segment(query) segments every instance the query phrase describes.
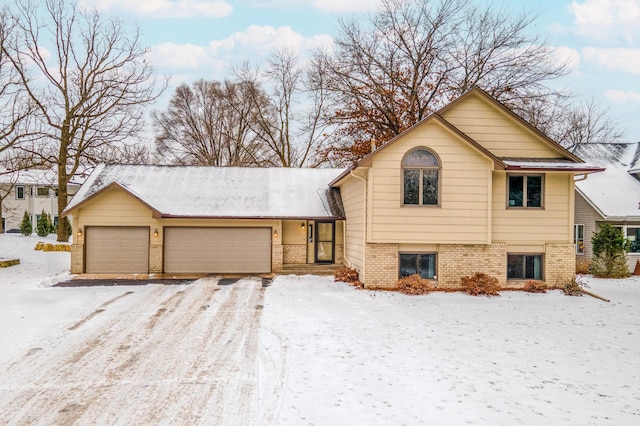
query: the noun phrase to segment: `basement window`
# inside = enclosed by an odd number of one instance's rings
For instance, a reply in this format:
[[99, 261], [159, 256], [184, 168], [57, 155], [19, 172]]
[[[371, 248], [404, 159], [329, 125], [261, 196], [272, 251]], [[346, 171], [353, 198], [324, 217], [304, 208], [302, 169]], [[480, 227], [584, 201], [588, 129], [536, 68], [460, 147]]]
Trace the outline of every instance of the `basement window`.
[[543, 254], [508, 254], [507, 265], [507, 279], [526, 279], [543, 280]]
[[418, 274], [423, 278], [430, 279], [436, 279], [436, 253], [399, 253], [399, 278], [403, 277]]

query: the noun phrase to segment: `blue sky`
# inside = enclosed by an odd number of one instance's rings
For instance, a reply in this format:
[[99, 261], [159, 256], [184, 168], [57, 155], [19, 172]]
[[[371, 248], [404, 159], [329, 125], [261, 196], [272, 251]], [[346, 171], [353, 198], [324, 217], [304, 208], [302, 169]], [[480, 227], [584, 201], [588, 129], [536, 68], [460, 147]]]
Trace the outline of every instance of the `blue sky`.
[[[302, 55], [313, 45], [329, 45], [337, 27], [336, 19], [363, 16], [378, 0], [80, 0], [80, 5], [98, 8], [103, 13], [117, 16], [127, 23], [138, 25], [143, 35], [143, 43], [151, 49], [151, 61], [158, 73], [172, 76], [169, 96], [177, 84], [198, 79], [220, 79], [231, 75], [231, 67], [247, 60], [255, 64], [264, 60], [272, 48], [286, 46], [294, 49]], [[594, 97], [610, 109], [610, 115], [626, 133], [624, 140], [640, 141], [640, 0], [511, 0], [507, 1], [471, 0], [516, 13], [524, 9], [539, 15], [533, 29], [544, 36], [571, 65], [571, 73], [558, 84], [577, 93], [583, 99]]]

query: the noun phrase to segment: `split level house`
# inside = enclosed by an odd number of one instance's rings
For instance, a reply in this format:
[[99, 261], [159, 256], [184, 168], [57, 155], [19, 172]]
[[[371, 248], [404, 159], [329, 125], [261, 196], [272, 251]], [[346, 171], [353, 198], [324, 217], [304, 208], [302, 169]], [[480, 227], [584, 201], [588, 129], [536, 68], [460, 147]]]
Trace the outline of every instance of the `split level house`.
[[337, 263], [356, 270], [367, 288], [392, 288], [401, 276], [419, 274], [441, 288], [459, 288], [461, 276], [482, 272], [497, 277], [502, 287], [518, 287], [531, 278], [555, 286], [573, 277], [575, 270], [574, 215], [574, 179], [603, 169], [586, 163], [558, 145], [480, 89], [474, 88], [346, 169], [235, 168], [103, 165], [94, 171], [65, 210], [77, 231], [72, 249], [71, 273], [106, 274], [278, 273], [287, 264]]
[[[48, 214], [56, 228], [59, 222], [58, 211], [58, 195], [57, 172], [49, 169], [45, 170], [33, 169], [13, 172], [5, 171], [0, 171], [0, 192], [2, 211], [2, 232], [18, 233], [25, 211], [29, 216], [33, 230], [35, 230], [42, 211]], [[70, 197], [81, 187], [79, 182], [73, 181], [68, 185], [67, 189]]]
[[604, 172], [592, 175], [576, 182], [575, 233], [576, 258], [592, 259], [593, 255], [591, 242], [594, 233], [598, 232], [600, 224], [607, 222], [620, 229], [630, 243], [630, 251], [627, 256], [629, 269], [633, 273], [640, 259], [640, 142], [634, 143], [598, 143], [578, 145], [573, 152], [595, 164], [607, 168]]

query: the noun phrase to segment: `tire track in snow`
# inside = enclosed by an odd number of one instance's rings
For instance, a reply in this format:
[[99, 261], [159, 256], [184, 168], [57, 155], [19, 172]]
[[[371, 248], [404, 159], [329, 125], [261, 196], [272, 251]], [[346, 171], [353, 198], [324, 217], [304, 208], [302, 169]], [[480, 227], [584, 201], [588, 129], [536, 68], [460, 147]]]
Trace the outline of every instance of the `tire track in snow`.
[[[17, 424], [129, 424], [134, 423], [177, 424], [219, 423], [223, 421], [238, 424], [255, 423], [258, 414], [257, 372], [261, 309], [265, 291], [258, 280], [242, 280], [232, 286], [219, 287], [216, 280], [204, 279], [180, 291], [156, 291], [123, 307], [106, 306], [108, 321], [98, 322], [95, 315], [75, 328], [96, 327], [87, 337], [73, 347], [58, 351], [54, 354], [35, 351], [14, 367], [19, 371], [10, 374], [24, 374], [25, 383], [0, 394], [0, 418], [10, 418]], [[30, 358], [36, 358], [37, 364], [50, 366], [35, 371], [29, 367]]]

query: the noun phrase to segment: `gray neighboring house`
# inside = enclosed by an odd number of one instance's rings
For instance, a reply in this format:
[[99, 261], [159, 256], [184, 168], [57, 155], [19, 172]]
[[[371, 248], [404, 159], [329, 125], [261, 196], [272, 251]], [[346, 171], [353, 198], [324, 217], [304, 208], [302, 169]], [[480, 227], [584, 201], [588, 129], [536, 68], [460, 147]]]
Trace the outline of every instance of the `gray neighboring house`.
[[633, 143], [599, 143], [581, 145], [573, 150], [574, 154], [592, 163], [606, 168], [605, 172], [589, 175], [586, 180], [576, 181], [575, 214], [575, 233], [576, 253], [578, 257], [590, 258], [593, 256], [591, 240], [593, 235], [599, 228], [599, 223], [608, 222], [621, 229], [631, 244], [631, 250], [628, 254], [628, 264], [630, 271], [634, 272], [636, 265], [640, 260], [640, 142]]

